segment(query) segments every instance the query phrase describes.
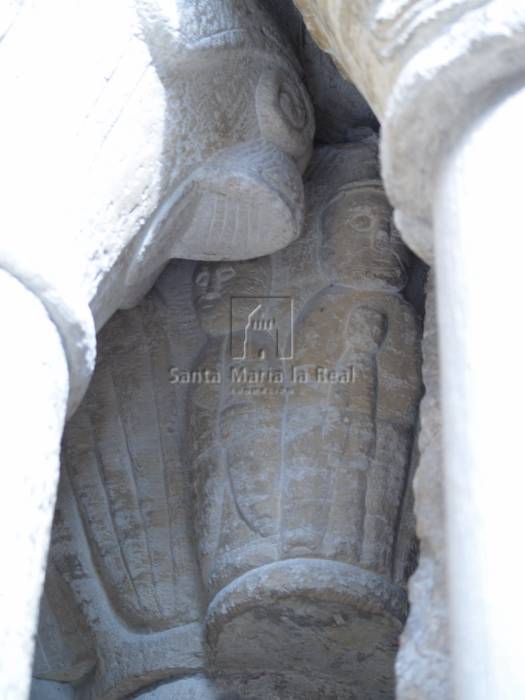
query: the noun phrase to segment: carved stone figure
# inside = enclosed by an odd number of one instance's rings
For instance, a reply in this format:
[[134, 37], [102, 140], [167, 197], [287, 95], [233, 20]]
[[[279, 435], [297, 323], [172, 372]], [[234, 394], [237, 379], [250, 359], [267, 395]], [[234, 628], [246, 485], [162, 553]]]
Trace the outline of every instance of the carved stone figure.
[[125, 256], [127, 293], [123, 305], [137, 303], [171, 257], [203, 260], [244, 259], [270, 253], [286, 245], [299, 235], [303, 218], [303, 188], [301, 176], [310, 158], [314, 131], [313, 112], [308, 95], [301, 81], [301, 69], [292, 49], [271, 17], [256, 0], [179, 0], [171, 7], [153, 0], [138, 3], [145, 38], [170, 105], [174, 105], [166, 120], [164, 135], [166, 167], [159, 185], [161, 189], [160, 207], [145, 221], [142, 231]]
[[[50, 627], [47, 605], [42, 608], [37, 661], [33, 672], [40, 679], [74, 683], [81, 699], [116, 700], [169, 678], [202, 672], [206, 665], [201, 630], [203, 603], [193, 545], [189, 484], [181, 455], [180, 437], [183, 394], [173, 391], [169, 382], [171, 367], [186, 364], [198, 349], [202, 339], [195, 323], [186, 326], [182, 297], [184, 282], [182, 265], [163, 278], [138, 309], [118, 313], [99, 335], [99, 357], [95, 374], [83, 404], [68, 424], [63, 444], [62, 467], [46, 587], [59, 623]], [[83, 619], [91, 634], [76, 634], [63, 621], [76, 606], [76, 617]], [[173, 697], [184, 699], [184, 684], [181, 691], [173, 689]], [[182, 326], [186, 332], [176, 341]], [[70, 591], [64, 599], [62, 588]], [[65, 582], [57, 588], [57, 578]]]
[[201, 697], [214, 700], [226, 692], [247, 700], [263, 697], [297, 700], [392, 697], [393, 656], [406, 611], [405, 576], [407, 554], [404, 510], [416, 411], [420, 388], [416, 326], [412, 309], [399, 295], [406, 281], [406, 252], [391, 221], [391, 211], [377, 177], [376, 143], [317, 150], [307, 176], [308, 214], [304, 235], [281, 253], [248, 261], [173, 265], [137, 309], [118, 313], [101, 333], [98, 366], [84, 403], [67, 427], [63, 449], [63, 468], [51, 550], [48, 589], [59, 595], [58, 577], [87, 633], [80, 639], [69, 628], [50, 625], [45, 606], [42, 610], [40, 644], [47, 666], [39, 659], [34, 671], [41, 681], [67, 681], [79, 687], [78, 698], [118, 699], [176, 677], [163, 691], [171, 698]]
[[[34, 459], [23, 455], [14, 436], [31, 416], [24, 406], [18, 419], [12, 398], [5, 401], [13, 443], [14, 484], [32, 483], [31, 498], [25, 498], [27, 516], [18, 515], [13, 533], [10, 526], [0, 528], [3, 552], [14, 550], [20, 561], [5, 578], [6, 598], [0, 598], [3, 619], [0, 694], [26, 695], [59, 468], [60, 439], [64, 426], [66, 402], [69, 416], [79, 406], [93, 373], [96, 344], [95, 331], [103, 327], [116, 310], [132, 306], [142, 299], [170, 259], [181, 257], [197, 259], [247, 258], [276, 251], [299, 235], [303, 214], [302, 174], [311, 152], [315, 124], [309, 98], [302, 84], [300, 66], [274, 22], [256, 0], [132, 0], [113, 3], [53, 4], [40, 0], [29, 4], [15, 0], [0, 11], [1, 69], [5, 98], [0, 169], [5, 186], [0, 264], [7, 298], [25, 300], [16, 311], [15, 326], [34, 330], [43, 317], [49, 356], [42, 351], [32, 392], [35, 415], [50, 413], [56, 420], [36, 418], [42, 443], [30, 443], [43, 467], [33, 470]], [[145, 612], [160, 619], [165, 605], [170, 618], [175, 604], [166, 602], [166, 579], [154, 584], [143, 562], [136, 603], [136, 624], [143, 624]], [[8, 333], [17, 365], [23, 365], [18, 332]], [[143, 606], [145, 591], [159, 595], [159, 611]], [[108, 556], [105, 583], [119, 570], [111, 571]], [[12, 366], [11, 355], [6, 353], [4, 366]], [[40, 387], [39, 376], [52, 378]], [[15, 521], [6, 513], [6, 525]], [[29, 53], [40, 59], [27, 61]]]
[[74, 683], [88, 675], [96, 665], [96, 650], [93, 636], [87, 622], [77, 604], [70, 588], [62, 576], [57, 570], [54, 561], [49, 560], [47, 570], [44, 591], [40, 606], [40, 614], [36, 648], [33, 664], [33, 673], [37, 678], [66, 683]]
[[[285, 483], [288, 487], [284, 546], [291, 556], [322, 555], [354, 563], [388, 577], [393, 563], [395, 528], [404, 491], [419, 393], [417, 332], [412, 309], [396, 294], [406, 285], [405, 251], [391, 220], [391, 210], [379, 182], [342, 180], [338, 188], [322, 201], [310, 223], [320, 237], [318, 256], [320, 272], [326, 286], [307, 302], [297, 319], [295, 337], [297, 367], [318, 381], [298, 384], [288, 400], [284, 442]], [[331, 155], [329, 150], [318, 155], [320, 182], [323, 168]], [[338, 161], [351, 160], [351, 149], [337, 153]]]
[[[209, 380], [194, 384], [190, 395], [189, 446], [195, 494], [196, 529], [201, 567], [210, 595], [220, 590], [233, 579], [246, 571], [279, 558], [278, 530], [280, 463], [280, 426], [284, 399], [277, 383], [259, 381], [260, 375], [282, 375], [282, 362], [275, 355], [275, 346], [269, 333], [260, 332], [257, 352], [246, 346], [246, 358], [234, 362], [232, 351], [236, 342], [243, 345], [250, 314], [260, 303], [267, 306], [272, 283], [272, 262], [270, 258], [261, 258], [251, 262], [201, 265], [196, 268], [194, 287], [195, 305], [203, 330], [209, 332], [209, 339], [203, 351], [196, 360], [194, 371], [216, 371], [220, 376], [220, 384]], [[233, 305], [237, 301], [238, 326], [232, 327], [234, 320]], [[267, 353], [261, 360], [260, 352]]]
[[[248, 670], [260, 670], [270, 684], [284, 667], [292, 675], [307, 674], [316, 691], [288, 680], [288, 697], [324, 697], [327, 686], [314, 686], [327, 671], [325, 654], [314, 654], [317, 644], [324, 643], [339, 670], [332, 673], [332, 693], [350, 677], [359, 697], [387, 697], [392, 688], [392, 652], [405, 614], [404, 574], [407, 552], [401, 545], [400, 533], [420, 388], [418, 338], [414, 312], [399, 294], [406, 283], [407, 253], [392, 222], [392, 213], [378, 179], [375, 145], [318, 150], [307, 176], [308, 207], [307, 228], [301, 239], [281, 253], [249, 263], [205, 265], [196, 269], [194, 303], [209, 340], [192, 368], [198, 380], [190, 392], [189, 448], [201, 569], [210, 600], [206, 623], [214, 669], [244, 689]], [[236, 358], [237, 336], [244, 338], [256, 311], [260, 336], [251, 357]], [[286, 335], [276, 349], [272, 323], [280, 315], [276, 303], [286, 298], [294, 308], [293, 324], [279, 324]], [[335, 642], [328, 621], [335, 619], [346, 644]], [[354, 662], [357, 653], [370, 653], [371, 667]], [[222, 382], [205, 381], [205, 370], [216, 370]], [[384, 668], [383, 677], [372, 680], [371, 666]], [[299, 634], [296, 619], [301, 609], [305, 617]], [[373, 612], [368, 629], [361, 615]]]

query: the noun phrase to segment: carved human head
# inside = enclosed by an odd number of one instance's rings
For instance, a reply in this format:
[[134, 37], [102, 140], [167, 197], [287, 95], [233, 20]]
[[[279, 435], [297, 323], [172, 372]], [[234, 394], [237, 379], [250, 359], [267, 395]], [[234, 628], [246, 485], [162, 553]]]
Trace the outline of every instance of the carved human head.
[[[194, 306], [203, 330], [210, 335], [215, 336], [223, 335], [239, 329], [231, 328], [232, 318], [232, 298], [240, 299], [263, 298], [269, 294], [271, 283], [271, 260], [267, 257], [252, 260], [239, 262], [199, 263], [196, 267], [193, 279], [193, 298]], [[251, 309], [251, 303], [247, 307]]]
[[378, 185], [368, 185], [358, 183], [340, 191], [322, 212], [321, 219], [321, 230], [322, 236], [320, 254], [321, 262], [324, 273], [334, 283], [375, 291], [400, 291], [407, 283], [407, 273], [408, 253], [393, 222], [392, 209], [382, 188]]

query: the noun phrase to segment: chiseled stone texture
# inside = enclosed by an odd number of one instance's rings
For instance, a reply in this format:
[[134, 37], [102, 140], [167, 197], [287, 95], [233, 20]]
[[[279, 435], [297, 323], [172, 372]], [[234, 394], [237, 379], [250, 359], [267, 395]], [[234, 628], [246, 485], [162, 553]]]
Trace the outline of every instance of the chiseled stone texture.
[[[0, 10], [0, 78], [3, 88], [0, 176], [4, 185], [3, 226], [0, 266], [30, 290], [57, 328], [57, 358], [46, 358], [47, 368], [56, 365], [55, 392], [61, 391], [59, 365], [65, 359], [64, 387], [69, 387], [69, 413], [78, 406], [93, 371], [96, 333], [118, 308], [132, 305], [143, 297], [170, 258], [241, 258], [271, 253], [299, 235], [304, 214], [302, 174], [309, 160], [315, 126], [312, 109], [293, 51], [269, 15], [253, 0], [119, 0], [109, 6], [102, 0], [85, 3], [35, 1], [5, 3]], [[38, 474], [26, 503], [25, 528], [3, 529], [16, 545], [24, 567], [13, 566], [1, 585], [9, 607], [10, 591], [23, 578], [34, 590], [32, 603], [24, 601], [25, 610], [12, 625], [5, 615], [6, 682], [21, 694], [23, 668], [28, 669], [57, 475], [56, 464], [62, 425], [53, 424], [54, 409], [49, 406], [48, 435], [57, 445], [38, 450], [36, 439], [27, 443], [39, 456], [25, 461]], [[152, 572], [141, 561], [135, 602], [126, 605], [135, 625], [161, 626], [148, 595], [167, 607], [167, 619], [172, 619], [173, 605], [166, 603], [165, 582], [151, 582]], [[113, 547], [97, 549], [93, 538], [94, 554], [103, 560], [102, 578], [109, 589], [115, 582], [119, 567], [112, 569]], [[124, 516], [115, 522], [114, 545], [123, 536], [129, 550], [139, 546], [140, 537]], [[51, 665], [75, 676], [85, 671], [75, 658], [56, 660], [62, 643], [52, 644]], [[19, 328], [34, 328], [28, 307], [17, 309]], [[41, 361], [26, 362], [23, 371], [35, 374], [33, 397], [36, 393]], [[87, 495], [81, 503], [82, 518], [92, 514]], [[197, 634], [187, 649], [200, 655]], [[153, 527], [167, 531], [165, 513]], [[28, 475], [12, 461], [21, 483]], [[5, 402], [12, 421], [17, 414], [13, 404]], [[9, 661], [18, 646], [24, 659]], [[19, 420], [31, 420], [27, 410]], [[115, 496], [131, 499], [128, 491]], [[176, 585], [188, 585], [183, 576]], [[137, 503], [128, 502], [129, 514]], [[34, 398], [35, 412], [41, 399]]]
[[420, 555], [418, 568], [409, 583], [411, 605], [410, 613], [402, 638], [396, 666], [397, 674], [397, 700], [448, 700], [452, 699], [450, 657], [449, 653], [444, 502], [441, 445], [441, 417], [439, 401], [439, 367], [436, 308], [433, 275], [428, 275], [425, 323], [423, 342], [423, 380], [426, 392], [421, 403], [419, 443], [420, 459], [414, 482], [416, 497], [417, 530], [420, 541]]
[[[418, 333], [413, 311], [398, 293], [406, 285], [407, 252], [391, 222], [391, 210], [378, 179], [375, 143], [318, 150], [307, 177], [308, 207], [306, 233], [297, 243], [270, 258], [238, 264], [199, 265], [195, 274], [195, 303], [202, 327], [211, 338], [195, 362], [194, 369], [219, 368], [230, 389], [235, 389], [234, 373], [253, 372], [252, 389], [266, 388], [256, 372], [283, 376], [282, 391], [237, 394], [214, 382], [197, 384], [191, 393], [190, 444], [198, 506], [197, 515], [201, 567], [212, 594], [254, 566], [289, 556], [320, 556], [362, 565], [384, 575], [392, 569], [394, 529], [410, 453], [419, 393]], [[275, 343], [269, 332], [253, 332], [245, 359], [232, 362], [231, 350], [243, 336], [252, 298], [265, 303], [265, 297], [294, 300], [294, 361], [275, 357]], [[231, 298], [242, 299], [247, 304], [230, 336]], [[277, 329], [283, 356], [291, 353], [290, 324]], [[324, 370], [339, 372], [341, 381], [324, 381]], [[270, 306], [258, 312], [262, 318], [277, 311]], [[347, 384], [342, 372], [351, 367], [355, 371]], [[294, 374], [308, 375], [309, 382], [296, 381]], [[260, 458], [265, 460], [264, 479], [260, 473]], [[224, 478], [233, 488], [224, 491]]]
[[[169, 678], [200, 672], [205, 664], [201, 625], [203, 614], [200, 578], [193, 550], [190, 490], [181, 453], [180, 434], [183, 429], [184, 397], [170, 389], [170, 367], [185, 364], [197, 348], [201, 336], [184, 333], [183, 282], [176, 265], [139, 307], [118, 313], [99, 334], [99, 356], [94, 376], [83, 403], [68, 424], [63, 440], [62, 467], [53, 532], [48, 579], [56, 570], [66, 582], [92, 634], [95, 654], [88, 655], [91, 665], [79, 665], [73, 652], [73, 639], [63, 625], [41, 625], [39, 645], [55, 653], [47, 654], [48, 666], [35, 665], [36, 676], [50, 680], [67, 679], [77, 685], [79, 699], [115, 700]], [[75, 643], [86, 645], [86, 634]], [[45, 617], [47, 604], [40, 613]]]
[[330, 55], [320, 49], [307, 30], [302, 17], [292, 0], [262, 0], [262, 3], [279, 23], [280, 27], [289, 37], [303, 68], [305, 85], [311, 97], [314, 108], [316, 127], [315, 141], [319, 144], [330, 144], [354, 142], [361, 139], [367, 134], [378, 129], [378, 123], [373, 111], [354, 85], [341, 74]]
[[[76, 408], [89, 380], [94, 352], [93, 319], [98, 330], [116, 310], [139, 302], [171, 258], [213, 259], [244, 258], [271, 253], [299, 236], [304, 211], [301, 175], [309, 161], [315, 127], [312, 106], [301, 80], [301, 69], [289, 41], [256, 0], [118, 0], [108, 9], [102, 0], [76, 6], [66, 2], [35, 1], [11, 5], [0, 15], [1, 48], [0, 73], [4, 96], [0, 173], [7, 189], [3, 208], [5, 243], [0, 249], [0, 264], [39, 296], [61, 332], [68, 354]], [[39, 61], [29, 61], [28, 46]]]
[[[37, 396], [39, 373], [56, 364], [55, 393], [69, 388], [69, 415], [78, 406], [90, 380], [95, 358], [95, 334], [117, 309], [139, 302], [172, 257], [204, 259], [242, 258], [271, 253], [300, 235], [304, 209], [302, 177], [310, 156], [315, 125], [310, 99], [300, 79], [301, 69], [289, 43], [256, 0], [119, 0], [109, 5], [103, 0], [81, 3], [14, 0], [0, 8], [0, 80], [3, 88], [0, 175], [4, 188], [0, 267], [22, 283], [55, 325], [57, 356], [25, 363], [23, 373], [35, 373], [33, 396]], [[26, 443], [38, 456], [26, 459], [24, 468], [32, 467], [31, 496], [23, 499], [28, 515], [19, 514], [20, 527], [2, 529], [15, 544], [23, 567], [13, 566], [2, 580], [8, 608], [12, 589], [24, 578], [34, 590], [32, 603], [19, 596], [26, 611], [5, 624], [6, 648], [2, 658], [8, 670], [3, 676], [19, 690], [23, 668], [29, 667], [55, 487], [61, 425], [53, 423], [54, 407], [48, 406], [49, 422], [36, 418], [39, 427], [46, 425], [57, 445], [38, 450], [38, 439]], [[174, 604], [167, 602], [166, 581], [153, 582], [151, 570], [134, 560], [139, 576], [134, 602], [121, 603], [137, 629], [146, 624], [159, 631], [161, 614], [155, 611], [156, 599], [172, 620]], [[114, 522], [115, 540], [125, 539], [124, 558], [141, 543], [133, 519]], [[97, 549], [93, 536], [93, 556], [103, 559], [102, 580], [108, 589], [117, 584], [118, 568], [112, 568], [113, 547]], [[22, 304], [17, 321], [20, 329], [34, 329], [30, 310]], [[83, 667], [64, 650], [65, 673], [83, 674]], [[84, 520], [94, 513], [86, 495], [79, 509]], [[108, 498], [128, 499], [128, 514], [136, 511], [129, 491]], [[163, 534], [168, 528], [164, 511], [153, 526]], [[16, 645], [24, 649], [19, 664], [8, 660]], [[27, 429], [31, 411], [21, 413], [20, 427], [9, 432]], [[196, 634], [187, 651], [200, 655]], [[17, 413], [6, 398], [5, 407], [12, 421]], [[54, 667], [61, 644], [57, 643], [49, 660]], [[28, 475], [12, 461], [21, 483]], [[59, 373], [64, 348], [67, 373]], [[171, 648], [188, 644], [185, 634]], [[25, 354], [13, 348], [20, 364]], [[24, 337], [19, 346], [33, 347]], [[34, 399], [35, 412], [41, 407], [39, 398]], [[182, 576], [176, 586], [188, 585]]]
[[[130, 170], [119, 174], [120, 198], [134, 207], [125, 218], [116, 221], [131, 243], [119, 252], [108, 278], [100, 280], [93, 309], [95, 317], [106, 318], [118, 305], [126, 307], [140, 301], [170, 258], [211, 259], [244, 259], [273, 252], [299, 236], [303, 215], [303, 192], [301, 176], [310, 158], [315, 123], [309, 98], [300, 78], [301, 70], [291, 46], [272, 19], [255, 0], [178, 0], [172, 3], [143, 0], [137, 2], [137, 31], [147, 55], [146, 78], [141, 78], [131, 101], [141, 119], [151, 114], [151, 122], [143, 132], [147, 141], [138, 152], [148, 161], [136, 164], [128, 141], [123, 143]], [[107, 216], [122, 216], [118, 206], [103, 206], [105, 190], [92, 195], [100, 210], [99, 218], [89, 222], [113, 228]], [[115, 158], [115, 152], [105, 148], [106, 158], [97, 162], [97, 188], [105, 188], [104, 170]]]
[[33, 679], [30, 693], [29, 700], [74, 700], [75, 696], [74, 688], [70, 684], [64, 683], [59, 683], [43, 680]]
[[240, 700], [238, 697], [227, 692], [222, 692], [213, 681], [201, 676], [197, 676], [193, 678], [189, 678], [168, 682], [137, 696], [137, 700]]
[[93, 636], [85, 619], [75, 601], [72, 591], [54, 565], [51, 559], [47, 567], [45, 584], [40, 606], [39, 623], [33, 665], [33, 674], [40, 679], [45, 679], [49, 676], [52, 680], [60, 682], [74, 682], [88, 674], [96, 664], [96, 651]]
[[[284, 700], [376, 700], [393, 697], [395, 652], [406, 613], [406, 575], [414, 534], [406, 514], [413, 437], [421, 389], [418, 327], [413, 309], [402, 297], [409, 257], [392, 222], [392, 213], [379, 179], [376, 140], [364, 143], [318, 149], [306, 176], [307, 216], [304, 235], [283, 251], [250, 262], [173, 263], [138, 308], [119, 312], [99, 334], [99, 360], [84, 402], [68, 424], [63, 442], [63, 467], [53, 533], [48, 586], [56, 592], [55, 572], [64, 581], [90, 634], [77, 635], [58, 620], [49, 594], [42, 608], [40, 643], [49, 663], [34, 666], [40, 681], [71, 680], [77, 700], [118, 700], [132, 693], [151, 693], [151, 697], [259, 700], [263, 697]], [[221, 382], [204, 380], [205, 370], [221, 374]], [[307, 383], [294, 380], [294, 371], [309, 377]], [[291, 317], [283, 300], [295, 308]], [[272, 317], [278, 326], [264, 325]], [[232, 380], [232, 367], [241, 379]]]
[[522, 66], [525, 59], [525, 5], [514, 0], [294, 0], [315, 40], [327, 51], [368, 102], [381, 122], [382, 168], [386, 191], [396, 210], [396, 220], [405, 241], [422, 258], [431, 263], [433, 253], [433, 195], [442, 160], [470, 123], [489, 105], [515, 84], [522, 84]]
[[[307, 212], [305, 235], [282, 252], [246, 263], [200, 264], [194, 274], [194, 304], [208, 340], [193, 364], [194, 373], [219, 369], [223, 382], [200, 382], [191, 387], [188, 445], [195, 496], [195, 517], [200, 566], [210, 602], [205, 623], [213, 669], [234, 679], [236, 666], [253, 673], [265, 666], [271, 676], [284, 667], [309, 681], [310, 691], [288, 684], [285, 697], [328, 697], [340, 684], [357, 697], [389, 697], [393, 691], [393, 658], [404, 615], [404, 577], [410, 549], [399, 531], [404, 515], [414, 427], [420, 393], [418, 331], [413, 311], [400, 295], [406, 283], [407, 253], [392, 222], [392, 212], [378, 178], [377, 147], [371, 143], [321, 148], [315, 154], [306, 176]], [[275, 300], [293, 299], [293, 360], [290, 331]], [[264, 319], [277, 319], [277, 328], [264, 329]], [[306, 653], [315, 647], [323, 639], [325, 653]], [[322, 379], [326, 369], [336, 375], [330, 382]], [[244, 357], [236, 361], [237, 349], [244, 346]], [[307, 382], [296, 381], [294, 373], [309, 377]], [[354, 375], [345, 381], [344, 372], [351, 368]], [[367, 619], [359, 630], [360, 615]]]

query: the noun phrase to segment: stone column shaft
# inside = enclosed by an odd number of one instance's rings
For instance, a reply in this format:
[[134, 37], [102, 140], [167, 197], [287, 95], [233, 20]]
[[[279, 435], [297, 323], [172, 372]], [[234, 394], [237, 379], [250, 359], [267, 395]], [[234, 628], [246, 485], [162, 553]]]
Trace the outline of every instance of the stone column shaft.
[[2, 505], [0, 509], [0, 547], [3, 571], [0, 593], [0, 618], [2, 622], [0, 634], [0, 697], [6, 700], [20, 700], [28, 694], [31, 671], [32, 650], [40, 596], [45, 570], [47, 550], [59, 471], [60, 442], [64, 425], [69, 389], [68, 367], [60, 335], [40, 300], [9, 274], [0, 269], [0, 297], [2, 301], [2, 341], [0, 345], [0, 414], [2, 458]]
[[435, 239], [441, 355], [446, 485], [451, 624], [455, 678], [455, 697], [462, 700], [509, 700], [525, 696], [522, 631], [525, 625], [525, 599], [523, 592], [525, 565], [522, 554], [524, 473], [525, 462], [522, 445], [525, 380], [523, 372], [523, 256], [525, 249], [523, 234], [523, 166], [525, 147], [521, 135], [525, 118], [525, 89], [507, 98], [475, 121], [444, 163], [434, 201]]

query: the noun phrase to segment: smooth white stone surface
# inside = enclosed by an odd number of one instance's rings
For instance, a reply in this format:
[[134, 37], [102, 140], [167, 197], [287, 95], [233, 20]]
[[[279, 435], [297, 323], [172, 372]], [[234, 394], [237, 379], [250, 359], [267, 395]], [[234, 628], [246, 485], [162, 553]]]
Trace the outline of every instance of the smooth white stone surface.
[[523, 494], [525, 487], [524, 461], [522, 445], [525, 385], [523, 370], [523, 261], [525, 250], [523, 223], [523, 165], [525, 146], [520, 136], [525, 118], [525, 89], [504, 100], [475, 123], [447, 161], [434, 202], [444, 429], [452, 636], [455, 671], [455, 697], [465, 700], [513, 700], [525, 696], [525, 672], [522, 637], [525, 620], [523, 537]]
[[26, 697], [29, 688], [33, 642], [41, 589], [44, 578], [47, 551], [59, 470], [59, 451], [68, 395], [68, 370], [59, 334], [40, 301], [21, 284], [7, 273], [0, 271], [0, 297], [3, 301], [2, 318], [2, 340], [0, 344], [0, 424], [2, 428], [2, 504], [0, 508], [0, 547], [3, 563], [0, 591], [0, 697], [4, 700], [20, 700]]

